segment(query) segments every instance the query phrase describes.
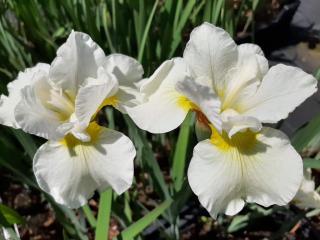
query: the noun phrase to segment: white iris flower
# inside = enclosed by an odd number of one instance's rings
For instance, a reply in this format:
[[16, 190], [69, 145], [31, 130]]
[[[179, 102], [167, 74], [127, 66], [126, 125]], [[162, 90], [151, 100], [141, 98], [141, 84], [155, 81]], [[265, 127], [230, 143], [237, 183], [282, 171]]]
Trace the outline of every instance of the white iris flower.
[[149, 79], [142, 84], [141, 91], [144, 95], [144, 103], [128, 111], [129, 114], [139, 127], [154, 133], [160, 133], [167, 132], [179, 126], [184, 119], [189, 110], [193, 110], [198, 113], [198, 119], [206, 123], [211, 129], [211, 138], [200, 142], [195, 146], [192, 159], [188, 171], [188, 177], [191, 188], [199, 198], [200, 202], [210, 213], [214, 217], [221, 212], [231, 215], [238, 213], [244, 206], [245, 202], [253, 202], [266, 206], [274, 204], [285, 205], [294, 197], [301, 183], [303, 171], [301, 158], [291, 145], [287, 137], [280, 131], [267, 127], [262, 127], [262, 123], [275, 123], [284, 118], [306, 99], [316, 91], [317, 87], [316, 79], [298, 68], [287, 66], [280, 64], [269, 69], [268, 62], [260, 48], [252, 44], [244, 44], [237, 46], [227, 32], [208, 23], [204, 23], [192, 31], [190, 38], [182, 58], [178, 58], [164, 62]]
[[315, 183], [313, 179], [312, 178], [311, 169], [305, 169], [304, 172], [304, 176], [300, 187], [297, 193], [292, 202], [294, 204], [300, 208], [304, 209], [305, 208], [320, 208], [320, 195], [315, 189]]
[[2, 95], [0, 105], [0, 123], [16, 128], [20, 128], [26, 132], [48, 139], [48, 141], [40, 147], [34, 157], [33, 164], [33, 169], [39, 185], [42, 189], [52, 195], [57, 202], [71, 207], [76, 208], [86, 203], [96, 189], [102, 191], [111, 186], [119, 195], [131, 186], [133, 178], [133, 162], [136, 152], [131, 140], [120, 132], [99, 126], [94, 120], [96, 115], [101, 108], [107, 105], [111, 105], [125, 113], [127, 108], [138, 103], [139, 93], [135, 86], [142, 77], [143, 73], [142, 67], [135, 59], [119, 54], [105, 55], [102, 49], [86, 34], [79, 32], [72, 32], [65, 43], [58, 49], [57, 56], [51, 65], [41, 63], [20, 73], [15, 81], [8, 84], [9, 96]]

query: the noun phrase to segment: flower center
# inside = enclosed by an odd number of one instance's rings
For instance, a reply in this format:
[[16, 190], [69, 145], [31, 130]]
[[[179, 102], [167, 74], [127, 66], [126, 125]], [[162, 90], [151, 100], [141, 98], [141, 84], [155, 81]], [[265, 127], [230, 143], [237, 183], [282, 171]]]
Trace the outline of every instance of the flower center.
[[235, 149], [240, 152], [245, 154], [249, 154], [254, 148], [257, 143], [257, 133], [251, 132], [253, 131], [248, 130], [244, 132], [239, 132], [234, 135], [230, 138], [228, 136], [226, 132], [219, 133], [216, 128], [212, 125], [210, 125], [211, 131], [212, 131], [210, 141], [211, 139], [212, 144], [222, 151], [226, 151], [235, 150]]
[[112, 96], [110, 97], [105, 99], [102, 103], [99, 108], [100, 109], [105, 106], [111, 106], [115, 107], [118, 103], [119, 101], [117, 97], [116, 96]]
[[45, 104], [47, 108], [56, 113], [62, 121], [65, 121], [69, 119], [71, 115], [74, 111], [74, 103], [75, 99], [72, 95], [65, 92], [61, 89], [57, 90], [58, 89], [50, 89], [49, 97]]
[[75, 137], [74, 136], [74, 135], [70, 133], [65, 136], [60, 142], [61, 144], [65, 146], [69, 149], [73, 149], [78, 146], [85, 145], [91, 145], [95, 142], [96, 142], [99, 136], [101, 128], [97, 123], [93, 122], [91, 123], [90, 123], [86, 130], [86, 132], [90, 135], [90, 139], [91, 138], [89, 142], [84, 142]]
[[186, 97], [185, 96], [181, 96], [179, 97], [177, 102], [180, 107], [186, 111], [193, 110], [200, 111], [198, 106], [192, 102]]

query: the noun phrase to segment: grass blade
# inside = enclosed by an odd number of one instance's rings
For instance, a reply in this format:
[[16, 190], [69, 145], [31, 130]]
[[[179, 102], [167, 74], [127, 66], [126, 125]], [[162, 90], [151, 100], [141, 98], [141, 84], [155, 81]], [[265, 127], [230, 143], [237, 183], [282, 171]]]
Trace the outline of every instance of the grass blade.
[[304, 168], [307, 168], [320, 169], [320, 160], [318, 159], [307, 158], [303, 159], [303, 164]]
[[169, 56], [170, 59], [174, 54], [177, 48], [181, 42], [181, 35], [182, 31], [186, 24], [191, 14], [196, 2], [196, 0], [189, 0], [187, 4], [183, 11], [178, 24], [175, 31], [174, 32], [173, 40], [172, 41]]
[[97, 222], [89, 206], [87, 204], [83, 206], [82, 209], [89, 223], [92, 228], [96, 228]]
[[302, 151], [306, 150], [311, 151], [317, 149], [320, 144], [320, 115], [319, 115], [315, 117], [306, 125], [306, 126], [298, 130], [293, 137], [291, 141], [293, 146], [295, 147], [297, 151]]
[[30, 158], [32, 160], [35, 153], [36, 153], [37, 149], [38, 148], [33, 139], [30, 135], [26, 133], [21, 130], [11, 129], [13, 133], [25, 150]]
[[181, 188], [185, 174], [185, 167], [187, 158], [187, 154], [190, 136], [191, 128], [192, 115], [190, 112], [187, 117], [181, 126], [177, 142], [175, 149], [173, 160], [172, 173], [172, 177], [174, 181], [174, 187], [176, 191], [179, 191]]
[[138, 61], [141, 62], [143, 57], [145, 46], [148, 35], [150, 28], [155, 12], [156, 8], [158, 4], [159, 0], [156, 0], [153, 6], [152, 10], [150, 14], [146, 25], [145, 28], [142, 39], [138, 55]]
[[96, 233], [95, 239], [97, 240], [108, 239], [109, 227], [111, 213], [112, 197], [112, 189], [108, 189], [100, 195], [100, 199], [98, 216], [95, 235]]
[[168, 199], [161, 204], [145, 216], [143, 217], [123, 231], [121, 234], [123, 240], [130, 240], [137, 236], [140, 233], [147, 227], [155, 221], [161, 214], [165, 212], [165, 210], [169, 208], [172, 202], [172, 199]]
[[164, 177], [156, 158], [155, 157], [151, 147], [147, 138], [143, 133], [143, 131], [137, 128], [133, 122], [128, 116], [124, 116], [124, 118], [128, 126], [130, 139], [131, 138], [132, 139], [136, 146], [138, 151], [136, 152], [141, 152], [141, 156], [140, 156], [142, 164], [146, 171], [148, 171], [153, 179], [155, 180], [155, 184], [158, 188], [162, 197], [167, 198], [165, 199], [171, 198], [169, 192], [168, 187], [164, 179]]

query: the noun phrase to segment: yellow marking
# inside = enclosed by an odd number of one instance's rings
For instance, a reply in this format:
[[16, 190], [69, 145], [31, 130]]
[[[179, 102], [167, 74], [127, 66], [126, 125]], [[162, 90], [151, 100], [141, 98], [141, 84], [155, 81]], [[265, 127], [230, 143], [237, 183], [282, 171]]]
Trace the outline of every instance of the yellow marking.
[[110, 97], [105, 99], [100, 106], [100, 109], [105, 106], [111, 106], [115, 107], [118, 103], [119, 101], [117, 97], [116, 96], [112, 96]]
[[86, 130], [89, 135], [90, 135], [91, 139], [89, 142], [83, 142], [75, 137], [70, 133], [65, 136], [60, 142], [63, 145], [70, 149], [72, 149], [80, 145], [90, 145], [94, 144], [97, 140], [99, 136], [101, 129], [101, 128], [96, 122], [91, 122]]
[[188, 112], [190, 110], [199, 110], [199, 107], [188, 99], [188, 98], [184, 96], [181, 96], [179, 97], [177, 102], [179, 106], [183, 108], [184, 110]]
[[295, 205], [303, 203], [302, 202], [302, 201], [297, 199], [294, 199], [290, 202]]
[[211, 131], [212, 131], [210, 141], [211, 139], [212, 144], [216, 146], [219, 150], [225, 151], [236, 150], [242, 153], [250, 153], [250, 151], [254, 148], [257, 143], [257, 133], [251, 132], [253, 131], [248, 130], [244, 132], [239, 132], [234, 135], [230, 138], [228, 136], [226, 132], [219, 133], [216, 128], [212, 125], [210, 125]]
[[116, 107], [119, 101], [117, 97], [116, 96], [112, 96], [110, 97], [105, 99], [100, 105], [93, 116], [92, 116], [91, 120], [95, 119], [96, 116], [101, 109], [106, 106], [111, 106]]

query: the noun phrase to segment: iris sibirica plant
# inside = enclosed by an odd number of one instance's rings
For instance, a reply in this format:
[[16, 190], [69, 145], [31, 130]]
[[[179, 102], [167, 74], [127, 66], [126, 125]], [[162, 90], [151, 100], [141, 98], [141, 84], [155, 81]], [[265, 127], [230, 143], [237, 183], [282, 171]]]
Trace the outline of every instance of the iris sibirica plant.
[[219, 213], [233, 215], [241, 211], [246, 202], [259, 204], [266, 207], [273, 204], [284, 205], [288, 203], [296, 196], [296, 203], [308, 190], [312, 199], [319, 198], [314, 192], [314, 186], [310, 191], [305, 188], [306, 182], [302, 183], [303, 175], [302, 159], [283, 132], [263, 125], [265, 123], [272, 124], [286, 118], [292, 111], [317, 90], [316, 79], [298, 68], [280, 64], [270, 68], [261, 48], [253, 44], [237, 45], [226, 31], [211, 24], [205, 23], [193, 30], [182, 57], [165, 61], [150, 77], [142, 81], [143, 69], [139, 62], [128, 56], [117, 54], [106, 56], [101, 48], [86, 34], [79, 32], [71, 32], [66, 42], [58, 49], [56, 57], [50, 65], [41, 63], [20, 73], [17, 79], [8, 85], [9, 96], [1, 96], [0, 109], [1, 123], [49, 140], [40, 147], [34, 157], [33, 168], [39, 186], [45, 191], [53, 196], [58, 203], [74, 208], [84, 205], [96, 189], [102, 191], [111, 186], [119, 195], [131, 186], [133, 179], [133, 162], [136, 152], [132, 141], [120, 132], [100, 126], [97, 120], [98, 113], [104, 106], [112, 106], [124, 114], [128, 114], [140, 128], [153, 133], [165, 133], [177, 128], [184, 120], [189, 111], [195, 111], [198, 121], [209, 130], [209, 137], [200, 141], [195, 147], [188, 171], [189, 184], [201, 203], [215, 219]]

